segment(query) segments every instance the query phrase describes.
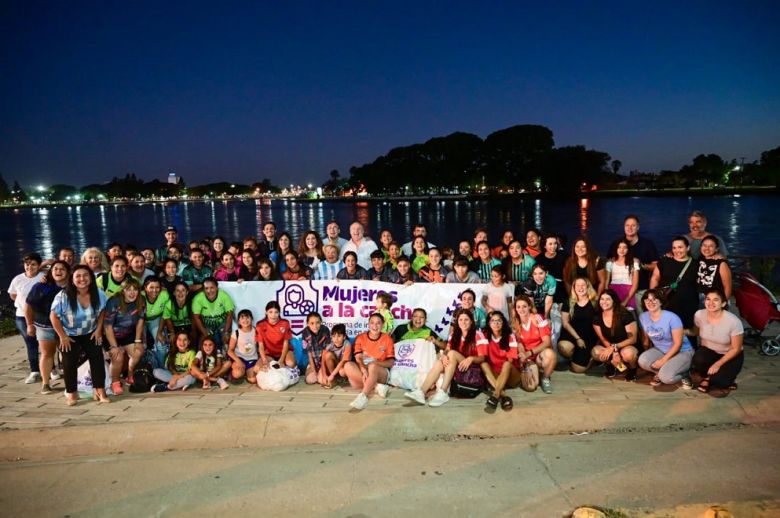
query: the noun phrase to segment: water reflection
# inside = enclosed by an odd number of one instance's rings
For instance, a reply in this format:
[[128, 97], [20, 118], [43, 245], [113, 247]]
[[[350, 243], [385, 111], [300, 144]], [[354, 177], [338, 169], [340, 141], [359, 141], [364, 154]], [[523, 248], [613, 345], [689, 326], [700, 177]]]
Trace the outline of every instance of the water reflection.
[[587, 235], [588, 229], [588, 210], [590, 202], [588, 198], [584, 198], [580, 200], [580, 231], [582, 235]]
[[38, 231], [40, 246], [37, 251], [44, 257], [54, 257], [52, 235], [50, 220], [50, 209], [44, 208], [38, 212]]

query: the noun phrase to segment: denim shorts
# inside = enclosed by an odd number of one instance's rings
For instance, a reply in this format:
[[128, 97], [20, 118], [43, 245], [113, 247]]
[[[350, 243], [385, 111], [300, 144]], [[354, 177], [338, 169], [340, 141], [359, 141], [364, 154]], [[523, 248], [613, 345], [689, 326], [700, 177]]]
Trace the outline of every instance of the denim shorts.
[[38, 341], [49, 340], [55, 340], [57, 336], [55, 330], [52, 328], [47, 328], [35, 326], [36, 334], [36, 338]]

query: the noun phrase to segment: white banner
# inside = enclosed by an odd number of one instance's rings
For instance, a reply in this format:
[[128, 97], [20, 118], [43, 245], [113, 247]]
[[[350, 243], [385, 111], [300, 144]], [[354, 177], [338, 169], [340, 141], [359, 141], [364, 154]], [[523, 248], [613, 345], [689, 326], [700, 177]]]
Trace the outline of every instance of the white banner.
[[275, 299], [280, 305], [282, 318], [289, 320], [294, 336], [299, 337], [305, 327], [306, 315], [312, 311], [318, 311], [329, 328], [338, 323], [346, 324], [348, 337], [353, 337], [366, 331], [368, 318], [375, 309], [376, 294], [383, 292], [390, 294], [393, 299], [392, 312], [396, 325], [410, 321], [413, 309], [420, 307], [428, 311], [427, 325], [443, 339], [447, 338], [452, 314], [460, 305], [460, 294], [469, 288], [476, 293], [476, 304], [480, 304], [485, 285], [478, 284], [418, 283], [408, 286], [372, 281], [333, 280], [329, 281], [312, 280], [308, 281], [258, 281], [238, 283], [232, 282], [220, 282], [219, 287], [230, 295], [235, 303], [236, 313], [242, 309], [251, 309], [255, 322], [265, 317], [265, 305]]

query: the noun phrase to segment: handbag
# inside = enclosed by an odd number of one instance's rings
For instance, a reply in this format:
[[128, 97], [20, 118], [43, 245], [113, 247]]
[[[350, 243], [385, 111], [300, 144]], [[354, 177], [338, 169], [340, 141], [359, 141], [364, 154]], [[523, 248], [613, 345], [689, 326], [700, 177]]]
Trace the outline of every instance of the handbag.
[[450, 386], [450, 395], [457, 398], [475, 398], [484, 390], [486, 383], [483, 373], [478, 365], [472, 365], [465, 371], [461, 371], [457, 368]]
[[677, 277], [672, 283], [668, 285], [663, 287], [659, 287], [658, 290], [664, 299], [664, 301], [668, 301], [669, 297], [674, 293], [679, 285], [679, 283], [686, 272], [692, 261], [692, 258], [689, 258], [680, 273]]

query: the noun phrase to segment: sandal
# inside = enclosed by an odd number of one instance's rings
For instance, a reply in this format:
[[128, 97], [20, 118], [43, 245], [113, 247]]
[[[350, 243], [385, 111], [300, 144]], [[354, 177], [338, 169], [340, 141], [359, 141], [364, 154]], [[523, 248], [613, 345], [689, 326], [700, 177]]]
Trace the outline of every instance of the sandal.
[[709, 379], [706, 378], [701, 380], [697, 388], [699, 392], [705, 393], [709, 392], [710, 387], [709, 384]]
[[492, 414], [496, 412], [497, 407], [499, 403], [499, 401], [496, 397], [492, 396], [490, 396], [487, 401], [484, 410], [487, 413]]
[[503, 411], [511, 411], [513, 408], [513, 401], [511, 397], [507, 396], [502, 396], [500, 399], [500, 404]]

